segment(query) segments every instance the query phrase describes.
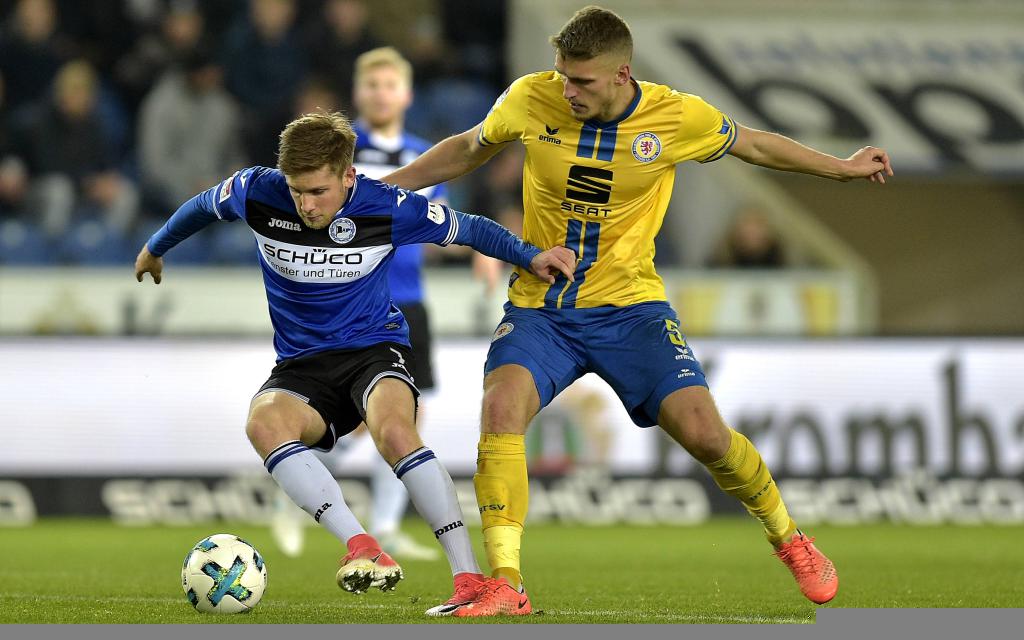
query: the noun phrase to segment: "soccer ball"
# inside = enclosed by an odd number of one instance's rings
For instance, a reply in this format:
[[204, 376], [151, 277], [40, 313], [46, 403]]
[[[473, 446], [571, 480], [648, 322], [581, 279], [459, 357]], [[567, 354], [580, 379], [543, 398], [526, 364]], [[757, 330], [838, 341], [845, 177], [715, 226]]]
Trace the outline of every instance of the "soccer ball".
[[235, 535], [222, 533], [210, 536], [197, 543], [185, 558], [181, 572], [182, 586], [187, 598], [198, 611], [223, 614], [247, 612], [254, 608], [262, 598], [267, 582], [267, 570], [262, 557], [253, 546]]

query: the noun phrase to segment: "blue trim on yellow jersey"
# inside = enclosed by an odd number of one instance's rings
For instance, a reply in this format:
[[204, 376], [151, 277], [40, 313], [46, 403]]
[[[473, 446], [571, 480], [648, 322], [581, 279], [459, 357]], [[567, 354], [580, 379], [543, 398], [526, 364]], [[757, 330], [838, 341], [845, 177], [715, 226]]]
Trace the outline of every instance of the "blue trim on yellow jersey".
[[601, 134], [597, 154], [597, 159], [604, 161], [611, 161], [614, 154], [617, 130], [617, 125], [613, 125], [612, 127], [601, 130]]
[[701, 163], [706, 163], [714, 161], [726, 155], [737, 139], [738, 131], [733, 121], [727, 116], [723, 115], [723, 123], [721, 133], [728, 131], [728, 137], [721, 147], [705, 159], [698, 161]]
[[[582, 241], [583, 227], [583, 222], [579, 220], [569, 219], [567, 223], [566, 239], [564, 245], [575, 252], [578, 260], [582, 255], [583, 251]], [[559, 273], [556, 277], [555, 282], [549, 286], [544, 299], [544, 308], [553, 309], [559, 308], [559, 298], [565, 289], [569, 279], [563, 274]], [[578, 276], [575, 272], [574, 278]]]
[[483, 135], [483, 131], [482, 127], [478, 134], [478, 142], [483, 146], [489, 146], [495, 144], [495, 143], [488, 140]]
[[582, 232], [583, 238], [579, 256], [579, 261], [574, 273], [574, 280], [564, 292], [560, 308], [575, 308], [577, 295], [579, 288], [585, 279], [586, 272], [596, 260], [597, 256], [601, 225], [596, 222], [584, 223]]
[[593, 156], [598, 128], [588, 121], [582, 125], [579, 141], [577, 147], [577, 157], [586, 158], [592, 158]]
[[[636, 109], [642, 97], [642, 90], [638, 84], [631, 79], [636, 89], [633, 99], [624, 111], [615, 119], [605, 122], [594, 119], [586, 120], [581, 127], [576, 156], [582, 158], [594, 158], [595, 146], [597, 152], [596, 159], [608, 162], [612, 161], [614, 155], [617, 133], [617, 125], [631, 115]], [[601, 135], [598, 143], [597, 134]]]

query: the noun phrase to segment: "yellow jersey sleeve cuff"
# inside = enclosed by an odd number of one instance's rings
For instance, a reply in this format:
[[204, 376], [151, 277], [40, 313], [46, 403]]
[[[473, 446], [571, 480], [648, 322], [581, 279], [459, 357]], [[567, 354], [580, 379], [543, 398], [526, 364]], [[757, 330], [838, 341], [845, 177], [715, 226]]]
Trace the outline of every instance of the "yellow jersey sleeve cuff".
[[726, 138], [723, 144], [717, 150], [707, 157], [698, 162], [702, 163], [712, 162], [726, 155], [736, 140], [738, 132], [734, 122], [727, 116], [723, 115], [722, 133], [726, 133]]

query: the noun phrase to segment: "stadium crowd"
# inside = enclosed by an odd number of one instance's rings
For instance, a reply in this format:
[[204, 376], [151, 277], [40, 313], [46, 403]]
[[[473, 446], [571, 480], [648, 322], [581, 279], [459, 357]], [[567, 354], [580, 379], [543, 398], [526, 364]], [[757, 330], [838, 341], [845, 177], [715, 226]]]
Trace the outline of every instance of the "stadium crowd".
[[[365, 0], [23, 0], [0, 0], [0, 263], [19, 265], [96, 265], [129, 263], [143, 242], [180, 203], [242, 167], [258, 164], [274, 166], [277, 134], [294, 115], [317, 108], [350, 110], [351, 70], [357, 55], [385, 43], [395, 45], [414, 64], [416, 97], [405, 127], [432, 140], [475, 126], [504, 86], [504, 2], [378, 0], [372, 3], [372, 12], [404, 17], [401, 34], [379, 33]], [[515, 155], [494, 164], [483, 175], [458, 182], [449, 198], [460, 208], [506, 218], [501, 212], [518, 207], [520, 179]], [[219, 225], [179, 247], [174, 260], [198, 264], [235, 264], [255, 261], [250, 233], [241, 225]]]

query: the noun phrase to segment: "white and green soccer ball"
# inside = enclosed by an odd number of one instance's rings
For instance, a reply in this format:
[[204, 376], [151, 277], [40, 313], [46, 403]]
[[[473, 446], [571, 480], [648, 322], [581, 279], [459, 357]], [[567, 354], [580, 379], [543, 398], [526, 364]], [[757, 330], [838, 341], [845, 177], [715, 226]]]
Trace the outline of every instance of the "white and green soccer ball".
[[182, 586], [188, 600], [198, 611], [225, 614], [246, 612], [252, 610], [261, 600], [267, 584], [267, 570], [262, 557], [253, 546], [235, 535], [222, 533], [209, 536], [196, 544], [186, 557], [181, 572]]

